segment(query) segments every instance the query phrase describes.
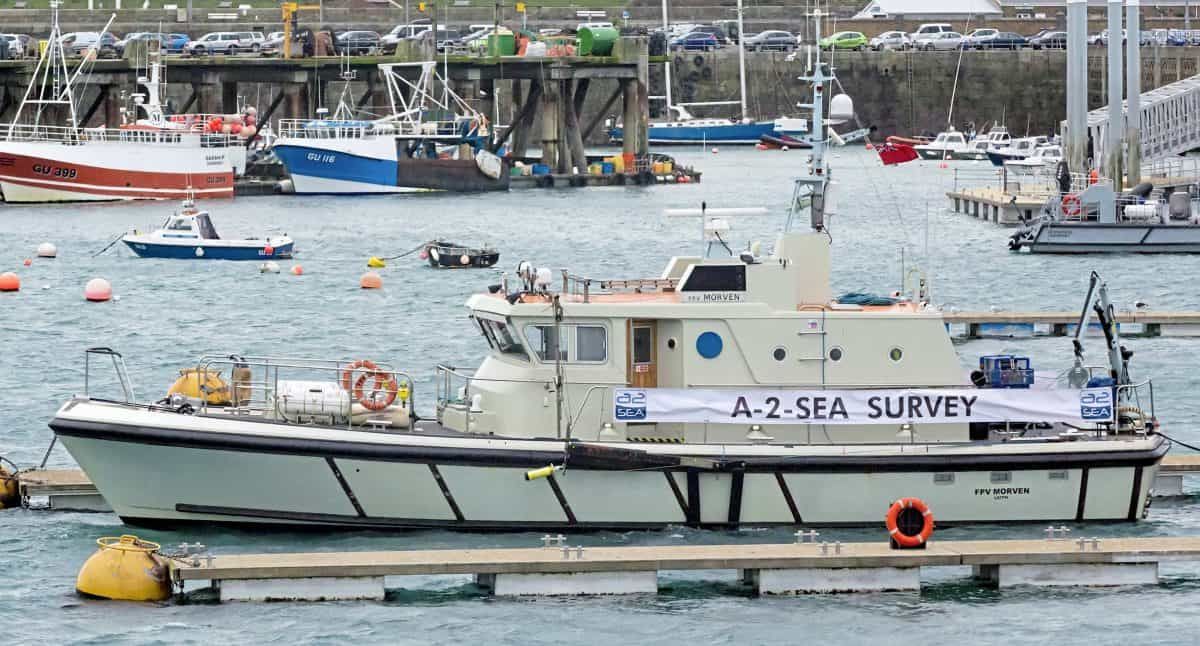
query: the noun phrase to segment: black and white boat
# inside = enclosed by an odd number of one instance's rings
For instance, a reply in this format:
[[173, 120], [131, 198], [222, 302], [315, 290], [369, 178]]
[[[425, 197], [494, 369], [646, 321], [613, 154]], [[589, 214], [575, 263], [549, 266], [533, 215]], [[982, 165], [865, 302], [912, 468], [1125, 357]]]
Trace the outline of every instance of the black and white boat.
[[498, 262], [500, 254], [496, 249], [487, 246], [479, 248], [470, 247], [454, 242], [436, 240], [425, 244], [422, 250], [422, 257], [426, 259], [431, 267], [438, 268], [445, 268], [492, 267]]

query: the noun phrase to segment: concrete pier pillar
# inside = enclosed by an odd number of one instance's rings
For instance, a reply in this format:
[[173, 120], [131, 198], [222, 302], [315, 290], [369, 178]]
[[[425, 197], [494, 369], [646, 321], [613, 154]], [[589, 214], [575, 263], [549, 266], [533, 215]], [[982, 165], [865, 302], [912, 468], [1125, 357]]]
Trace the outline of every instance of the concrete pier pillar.
[[759, 595], [891, 591], [920, 590], [920, 567], [901, 568], [895, 567], [864, 567], [860, 568], [823, 568], [746, 570], [744, 578], [754, 586]]
[[1141, 182], [1141, 138], [1140, 134], [1141, 118], [1140, 95], [1141, 91], [1140, 24], [1140, 0], [1126, 0], [1126, 28], [1128, 43], [1126, 49], [1126, 119], [1125, 125], [1127, 185], [1131, 187]]
[[562, 80], [557, 83], [558, 87], [558, 98], [556, 114], [558, 125], [558, 173], [570, 174], [575, 163], [569, 142], [570, 134], [567, 122], [568, 118], [567, 114], [570, 110], [572, 82], [568, 80]]
[[657, 571], [651, 571], [603, 572], [488, 574], [476, 574], [476, 584], [498, 596], [567, 596], [633, 594], [657, 594]]
[[543, 84], [540, 100], [541, 104], [541, 159], [542, 163], [553, 169], [557, 168], [558, 162], [558, 141], [559, 137], [558, 120], [559, 109], [558, 102], [558, 91], [555, 83], [548, 82]]
[[991, 582], [1002, 588], [1018, 586], [1057, 587], [1072, 586], [1105, 586], [1150, 585], [1158, 583], [1158, 564], [1154, 562], [1142, 563], [1075, 563], [1053, 564], [987, 565], [974, 566], [975, 578]]
[[1088, 92], [1087, 63], [1087, 0], [1067, 0], [1067, 23], [1068, 27], [1067, 52], [1067, 128], [1066, 157], [1070, 170], [1074, 172], [1085, 172], [1087, 152], [1087, 114]]
[[238, 106], [238, 85], [236, 81], [227, 81], [221, 83], [221, 113], [230, 114], [236, 113]]
[[[637, 154], [639, 134], [640, 129], [638, 104], [639, 99], [636, 79], [627, 79], [622, 82], [623, 86], [623, 142], [623, 154]], [[627, 172], [633, 170], [626, 168]]]
[[586, 174], [587, 159], [580, 126], [578, 110], [580, 103], [577, 96], [580, 92], [586, 92], [586, 85], [580, 86], [583, 81], [565, 81], [565, 86], [569, 89], [568, 99], [564, 99], [563, 103], [566, 117], [565, 124], [566, 139], [568, 144], [571, 157], [571, 165], [579, 170], [581, 174]]
[[[1124, 126], [1122, 96], [1123, 83], [1122, 62], [1122, 8], [1123, 0], [1108, 0], [1107, 9], [1108, 46], [1107, 51], [1107, 89], [1108, 115], [1107, 134], [1104, 146], [1103, 174], [1113, 180], [1115, 190], [1120, 191], [1123, 180], [1122, 147], [1124, 136]], [[1129, 44], [1136, 47], [1136, 43]]]

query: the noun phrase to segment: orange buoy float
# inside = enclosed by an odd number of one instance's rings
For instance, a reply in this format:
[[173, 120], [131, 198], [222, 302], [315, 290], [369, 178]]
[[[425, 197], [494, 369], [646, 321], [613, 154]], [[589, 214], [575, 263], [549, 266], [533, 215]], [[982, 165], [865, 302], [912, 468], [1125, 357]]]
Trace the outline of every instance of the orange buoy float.
[[[351, 392], [353, 397], [365, 408], [372, 411], [380, 411], [385, 409], [393, 403], [398, 395], [399, 389], [395, 376], [388, 372], [380, 370], [371, 360], [356, 360], [343, 371], [341, 383], [343, 389]], [[374, 387], [369, 391], [365, 390], [367, 379], [374, 377]], [[353, 380], [353, 372], [360, 369], [364, 370], [357, 380]]]
[[303, 269], [301, 265], [297, 264], [292, 266], [290, 271], [294, 275], [299, 276], [303, 274]]
[[273, 246], [269, 244], [264, 246], [263, 252], [266, 256], [270, 257], [274, 255], [275, 250]]
[[6, 272], [1, 274], [0, 275], [0, 292], [15, 292], [20, 290], [20, 279], [14, 272]]
[[23, 260], [23, 266], [28, 267], [32, 266], [32, 260], [28, 258], [27, 258]]
[[112, 299], [112, 288], [110, 282], [102, 278], [93, 278], [85, 285], [84, 294], [86, 300], [92, 302], [104, 302]]
[[886, 527], [889, 533], [891, 544], [894, 549], [919, 549], [924, 548], [934, 529], [934, 518], [928, 506], [919, 498], [907, 497], [895, 501], [889, 509], [886, 518]]
[[372, 271], [370, 271], [363, 274], [360, 279], [360, 288], [365, 289], [378, 289], [382, 288], [382, 280], [379, 274]]

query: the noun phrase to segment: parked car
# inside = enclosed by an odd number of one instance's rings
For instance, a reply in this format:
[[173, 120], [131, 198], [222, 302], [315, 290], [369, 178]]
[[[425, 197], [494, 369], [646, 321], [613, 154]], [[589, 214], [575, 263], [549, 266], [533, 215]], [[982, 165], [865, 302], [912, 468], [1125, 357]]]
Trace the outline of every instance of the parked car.
[[[277, 56], [282, 55], [283, 44], [284, 40], [284, 32], [278, 31], [267, 34], [264, 42], [259, 49], [259, 53], [264, 56]], [[291, 50], [294, 56], [302, 52], [303, 44], [303, 40], [302, 31], [293, 32]]]
[[693, 32], [706, 33], [713, 35], [721, 45], [732, 44], [735, 42], [728, 38], [727, 34], [722, 27], [713, 25], [703, 25], [694, 29]]
[[1064, 31], [1047, 31], [1039, 35], [1032, 37], [1029, 41], [1030, 46], [1035, 50], [1048, 49], [1065, 49], [1067, 45], [1067, 33]]
[[248, 32], [238, 32], [238, 35], [241, 39], [250, 43], [249, 50], [255, 53], [259, 52], [266, 39], [266, 35], [260, 31], [252, 31]]
[[909, 36], [905, 33], [901, 31], [886, 31], [870, 39], [868, 44], [870, 48], [875, 51], [894, 50], [905, 50], [912, 47], [912, 42]]
[[397, 26], [381, 37], [380, 42], [381, 51], [385, 54], [394, 54], [396, 50], [396, 46], [399, 41], [408, 39], [430, 28], [431, 21], [427, 19], [421, 19], [406, 24]]
[[908, 35], [915, 45], [916, 41], [932, 37], [945, 32], [950, 32], [954, 30], [950, 23], [926, 23], [920, 25], [917, 30]]
[[863, 33], [854, 31], [841, 31], [822, 39], [818, 45], [823, 49], [831, 49], [854, 50], [863, 51], [869, 42]]
[[944, 51], [962, 49], [964, 40], [962, 35], [956, 32], [943, 32], [934, 36], [923, 39], [919, 42], [919, 48], [925, 51]]
[[[438, 24], [437, 31], [437, 41], [435, 45], [437, 51], [442, 52], [448, 47], [452, 47], [459, 43], [462, 37], [461, 33], [458, 29], [450, 28]], [[432, 38], [432, 31], [430, 26], [428, 26], [407, 40], [428, 40]]]
[[183, 54], [193, 56], [207, 56], [216, 54], [237, 55], [238, 53], [251, 51], [254, 43], [252, 38], [243, 37], [244, 33], [232, 32], [215, 32], [206, 34], [198, 39], [190, 42], [184, 47]]
[[[740, 34], [737, 20], [733, 19], [725, 19], [712, 21], [712, 25], [721, 29], [727, 37], [730, 44], [737, 44], [740, 38]], [[751, 35], [750, 33], [747, 38]]]
[[15, 59], [26, 58], [36, 58], [40, 55], [37, 40], [26, 34], [2, 34], [0, 36], [8, 41], [8, 52], [9, 58]]
[[979, 44], [988, 39], [993, 38], [999, 33], [999, 30], [992, 28], [979, 28], [972, 31], [971, 33], [964, 36], [964, 47], [975, 47]]
[[797, 46], [796, 37], [789, 32], [776, 30], [768, 30], [745, 38], [743, 45], [747, 51], [781, 51], [786, 52], [794, 50]]
[[670, 50], [698, 51], [712, 51], [720, 48], [721, 44], [715, 36], [711, 34], [702, 32], [692, 32], [669, 42]]
[[1007, 49], [1012, 50], [1021, 49], [1029, 45], [1029, 41], [1023, 36], [1014, 32], [999, 32], [993, 36], [971, 44], [974, 48], [979, 50], [986, 49]]
[[71, 32], [62, 36], [62, 45], [67, 56], [81, 56], [85, 51], [94, 46], [99, 58], [117, 58], [115, 45], [118, 40], [115, 35], [110, 32], [105, 32], [101, 34], [97, 32]]
[[164, 34], [153, 32], [133, 32], [128, 34], [122, 39], [118, 40], [114, 45], [115, 52], [118, 57], [124, 56], [125, 49], [129, 43], [139, 41], [157, 41], [159, 47], [165, 49], [166, 38]]
[[378, 52], [380, 48], [380, 36], [377, 32], [369, 31], [349, 31], [339, 34], [336, 38], [337, 52], [349, 55], [369, 55]]
[[183, 48], [190, 42], [190, 38], [187, 34], [181, 33], [170, 33], [165, 35], [165, 39], [163, 44], [164, 48], [167, 53], [177, 54], [182, 52]]

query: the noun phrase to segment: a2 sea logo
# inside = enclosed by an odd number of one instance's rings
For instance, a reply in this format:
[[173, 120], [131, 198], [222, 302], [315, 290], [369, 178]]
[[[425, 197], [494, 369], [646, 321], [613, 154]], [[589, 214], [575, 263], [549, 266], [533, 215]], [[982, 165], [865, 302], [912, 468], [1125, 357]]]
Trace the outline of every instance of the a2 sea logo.
[[1081, 419], [1091, 421], [1111, 421], [1113, 417], [1113, 392], [1111, 388], [1103, 387], [1086, 389], [1081, 392], [1080, 405]]
[[646, 393], [641, 390], [618, 390], [614, 399], [614, 416], [616, 421], [633, 421], [645, 419], [647, 415], [646, 404]]

